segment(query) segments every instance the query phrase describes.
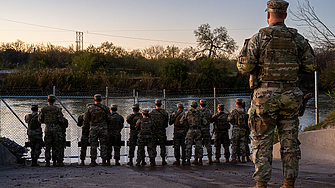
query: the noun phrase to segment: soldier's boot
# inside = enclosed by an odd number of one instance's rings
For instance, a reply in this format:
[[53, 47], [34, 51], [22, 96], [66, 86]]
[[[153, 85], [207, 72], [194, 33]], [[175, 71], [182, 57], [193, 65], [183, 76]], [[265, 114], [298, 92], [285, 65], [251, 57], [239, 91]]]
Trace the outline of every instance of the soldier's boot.
[[79, 166], [85, 166], [85, 164], [84, 160], [81, 160], [81, 164], [80, 162]]
[[141, 162], [139, 161], [137, 161], [135, 165], [136, 166], [141, 166]]
[[259, 181], [258, 180], [255, 187], [251, 187], [254, 188], [267, 188], [267, 182]]
[[235, 164], [239, 161], [237, 159], [233, 159], [230, 161], [231, 164]]
[[184, 164], [187, 165], [191, 165], [190, 159], [187, 159], [186, 163]]
[[36, 158], [32, 158], [32, 162], [31, 166], [41, 166], [37, 163], [37, 159]]
[[165, 165], [167, 165], [167, 163], [164, 156], [163, 158], [162, 156], [162, 163], [163, 167]]
[[151, 159], [150, 162], [150, 166], [156, 166], [155, 159]]
[[240, 162], [245, 163], [246, 163], [245, 157], [242, 157], [242, 161]]
[[50, 161], [46, 161], [45, 167], [50, 167]]
[[246, 160], [247, 162], [251, 162], [251, 160], [249, 156], [246, 156]]
[[143, 159], [141, 163], [142, 166], [148, 165], [147, 164], [144, 159]]
[[127, 165], [132, 166], [133, 166], [133, 158], [129, 158], [129, 163], [128, 161]]
[[110, 166], [111, 165], [110, 160], [111, 159], [107, 159], [106, 164], [107, 162], [107, 166]]
[[213, 162], [214, 163], [220, 163], [220, 158], [216, 158]]
[[197, 158], [193, 160], [195, 161], [191, 161], [193, 162], [190, 164], [198, 165], [198, 159]]
[[56, 167], [57, 167], [57, 161], [53, 161], [53, 166]]
[[174, 160], [173, 165], [180, 165], [180, 160], [179, 159], [175, 161]]
[[104, 159], [102, 161], [102, 166], [108, 166], [107, 161], [108, 160]]
[[202, 158], [200, 158], [198, 164], [199, 165], [203, 165]]
[[282, 187], [280, 188], [294, 188], [295, 180], [296, 179], [291, 179], [285, 178], [284, 181], [284, 183]]
[[186, 160], [182, 160], [182, 165], [186, 165]]
[[229, 158], [225, 158], [225, 162], [228, 163], [229, 163]]
[[121, 165], [119, 161], [120, 160], [115, 160], [115, 166], [120, 166]]
[[64, 165], [64, 164], [62, 160], [58, 160], [60, 161], [57, 161], [57, 166], [59, 167], [63, 167]]
[[211, 156], [208, 161], [208, 164], [212, 164], [213, 162]]
[[239, 156], [238, 156], [236, 160], [236, 162], [241, 162], [241, 160]]
[[91, 163], [89, 165], [92, 167], [98, 166], [98, 165], [95, 160], [96, 159], [91, 159]]

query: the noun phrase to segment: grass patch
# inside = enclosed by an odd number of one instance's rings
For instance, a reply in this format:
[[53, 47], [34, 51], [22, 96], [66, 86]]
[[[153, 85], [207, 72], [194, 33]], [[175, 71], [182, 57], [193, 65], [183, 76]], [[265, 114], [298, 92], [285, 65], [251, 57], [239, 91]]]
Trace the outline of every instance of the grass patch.
[[327, 116], [325, 120], [317, 124], [308, 126], [303, 129], [303, 132], [317, 130], [319, 130], [327, 128], [329, 125], [334, 124], [335, 120], [335, 111], [331, 111], [333, 112], [330, 112]]

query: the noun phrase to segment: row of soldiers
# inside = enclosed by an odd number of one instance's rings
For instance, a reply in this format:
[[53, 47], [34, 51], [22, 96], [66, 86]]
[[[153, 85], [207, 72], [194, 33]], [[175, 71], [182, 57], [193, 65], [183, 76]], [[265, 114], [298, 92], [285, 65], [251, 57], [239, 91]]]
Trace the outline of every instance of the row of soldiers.
[[[155, 108], [150, 112], [146, 108], [141, 111], [138, 104], [132, 105], [133, 113], [127, 116], [126, 120], [130, 127], [129, 150], [129, 161], [127, 165], [133, 166], [134, 151], [137, 144], [138, 145], [136, 166], [146, 165], [145, 158], [145, 146], [147, 146], [150, 161], [150, 165], [155, 166], [156, 148], [158, 144], [160, 147], [160, 155], [162, 159], [162, 165], [166, 165], [166, 143], [167, 141], [166, 130], [169, 124], [174, 126], [174, 132], [173, 143], [175, 159], [173, 165], [191, 165], [190, 161], [192, 154], [192, 144], [196, 146], [193, 164], [198, 164], [202, 165], [203, 151], [203, 145], [206, 147], [208, 155], [208, 163], [220, 163], [221, 151], [221, 144], [224, 148], [225, 162], [229, 162], [230, 154], [229, 148], [231, 142], [232, 148], [231, 163], [237, 163], [242, 156], [241, 162], [246, 162], [250, 153], [248, 143], [249, 133], [247, 123], [248, 116], [244, 108], [242, 99], [236, 99], [236, 108], [229, 114], [225, 113], [223, 104], [218, 104], [218, 113], [214, 115], [207, 107], [207, 100], [200, 100], [200, 109], [197, 109], [198, 105], [196, 101], [191, 101], [191, 110], [185, 111], [182, 103], [177, 104], [177, 110], [170, 115], [162, 108], [162, 103], [160, 99], [155, 99]], [[81, 161], [80, 165], [85, 165], [87, 147], [90, 146], [91, 161], [90, 166], [96, 166], [97, 152], [98, 145], [100, 145], [102, 162], [102, 166], [109, 166], [114, 148], [114, 153], [115, 165], [120, 165], [121, 132], [124, 123], [124, 119], [121, 115], [117, 113], [117, 105], [112, 104], [110, 109], [106, 106], [102, 104], [102, 98], [99, 93], [94, 96], [94, 104], [87, 104], [85, 112], [78, 117], [77, 125], [82, 127], [81, 148], [80, 157]], [[53, 106], [55, 96], [49, 94], [48, 99], [49, 105], [41, 109], [38, 120], [35, 117], [39, 108], [33, 104], [32, 113], [26, 116], [26, 121], [28, 124], [28, 135], [32, 150], [31, 154], [32, 158], [32, 166], [37, 166], [37, 159], [41, 152], [42, 134], [41, 123], [46, 123], [45, 138], [45, 142], [48, 142], [48, 136], [50, 127], [62, 127], [62, 122], [64, 118], [60, 108]], [[57, 155], [64, 157], [65, 137], [65, 128], [55, 135], [54, 139], [46, 149], [46, 165], [50, 167], [50, 148], [48, 155], [47, 149], [52, 147], [54, 166], [64, 166], [62, 162], [63, 158], [58, 160]], [[214, 125], [213, 131], [215, 134], [214, 146], [216, 147], [215, 160], [212, 160], [212, 153], [210, 125], [211, 121]], [[51, 118], [52, 114], [43, 115], [50, 107], [58, 110], [53, 112], [57, 117], [54, 122], [44, 121]], [[229, 138], [228, 132], [231, 126], [233, 125], [231, 141]]]

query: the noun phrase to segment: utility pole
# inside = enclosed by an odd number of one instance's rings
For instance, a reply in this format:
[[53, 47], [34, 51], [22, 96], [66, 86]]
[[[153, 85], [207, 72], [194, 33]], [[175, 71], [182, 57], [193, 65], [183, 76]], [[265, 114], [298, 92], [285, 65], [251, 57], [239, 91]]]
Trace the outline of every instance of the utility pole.
[[76, 51], [83, 51], [83, 32], [76, 31], [76, 42], [75, 40], [76, 44]]

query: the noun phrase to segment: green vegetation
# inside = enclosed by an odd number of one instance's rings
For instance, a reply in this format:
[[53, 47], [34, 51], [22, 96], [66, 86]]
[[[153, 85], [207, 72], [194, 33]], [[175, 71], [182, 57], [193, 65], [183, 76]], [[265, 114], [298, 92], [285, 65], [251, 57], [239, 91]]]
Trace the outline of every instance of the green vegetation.
[[303, 129], [303, 132], [307, 131], [311, 131], [316, 130], [324, 129], [330, 126], [334, 126], [335, 118], [335, 111], [331, 111], [333, 112], [330, 112], [327, 116], [325, 120], [317, 124], [308, 126]]

